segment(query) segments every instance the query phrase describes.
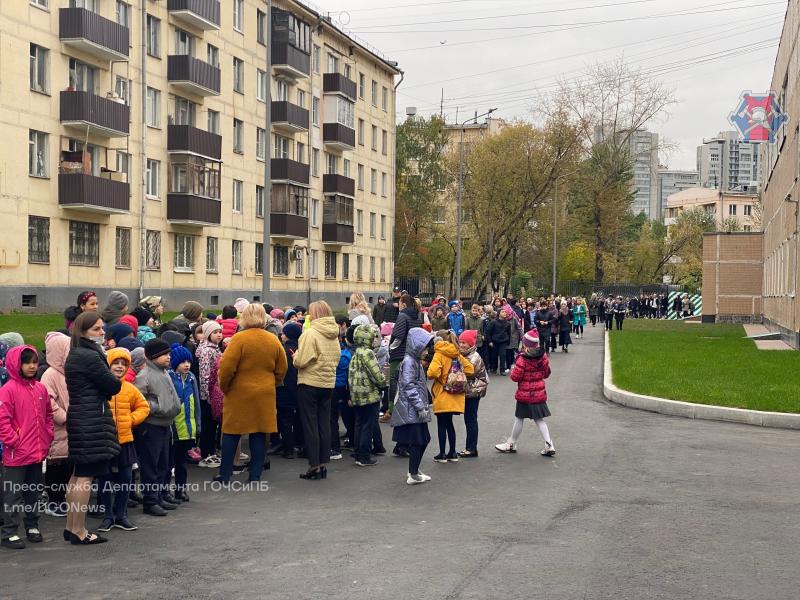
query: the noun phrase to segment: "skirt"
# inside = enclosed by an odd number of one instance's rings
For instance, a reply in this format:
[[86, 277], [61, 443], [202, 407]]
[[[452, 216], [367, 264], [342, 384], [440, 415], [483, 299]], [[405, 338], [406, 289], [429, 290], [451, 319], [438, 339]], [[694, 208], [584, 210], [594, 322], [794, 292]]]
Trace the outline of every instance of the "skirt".
[[392, 440], [396, 443], [405, 446], [427, 446], [431, 439], [428, 426], [428, 423], [414, 423], [395, 427], [393, 430]]
[[121, 449], [120, 454], [111, 460], [110, 467], [111, 472], [114, 473], [119, 472], [120, 469], [131, 468], [137, 461], [138, 459], [133, 442], [120, 444]]
[[560, 331], [559, 336], [559, 346], [566, 346], [572, 344], [570, 333], [569, 331]]
[[102, 461], [87, 463], [75, 464], [74, 471], [74, 477], [89, 478], [100, 477], [106, 475], [110, 472], [110, 461], [106, 460]]
[[551, 416], [551, 415], [546, 402], [533, 404], [516, 402], [515, 417], [521, 419], [542, 419]]

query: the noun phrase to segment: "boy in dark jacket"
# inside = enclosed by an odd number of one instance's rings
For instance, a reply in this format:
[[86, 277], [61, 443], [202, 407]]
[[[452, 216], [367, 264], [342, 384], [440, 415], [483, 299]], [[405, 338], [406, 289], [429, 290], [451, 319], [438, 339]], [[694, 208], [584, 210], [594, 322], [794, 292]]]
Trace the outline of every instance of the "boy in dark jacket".
[[347, 329], [349, 325], [346, 319], [338, 318], [337, 322], [340, 326], [340, 342], [341, 352], [340, 359], [336, 372], [336, 379], [331, 404], [331, 460], [338, 460], [342, 458], [341, 449], [341, 441], [339, 433], [339, 417], [341, 413], [345, 426], [348, 440], [353, 441], [353, 417], [352, 410], [348, 403], [350, 397], [348, 383], [348, 374], [350, 362], [352, 358], [352, 348], [347, 342], [346, 337]]
[[493, 373], [498, 373], [498, 360], [499, 362], [499, 374], [504, 375], [508, 374], [508, 365], [506, 363], [506, 352], [511, 336], [511, 315], [508, 315], [505, 309], [501, 309], [497, 319], [491, 321], [488, 326], [486, 335], [489, 341], [490, 353], [489, 370]]
[[174, 496], [178, 501], [185, 502], [189, 500], [185, 490], [188, 475], [186, 467], [187, 457], [187, 452], [194, 448], [200, 432], [201, 412], [199, 391], [196, 378], [191, 372], [192, 356], [187, 349], [178, 344], [172, 344], [170, 351], [170, 359], [171, 369], [169, 373], [178, 396], [180, 403], [179, 413], [175, 416], [172, 427], [174, 443], [173, 458], [176, 492]]
[[281, 439], [281, 450], [283, 458], [294, 459], [294, 447], [303, 448], [303, 433], [302, 426], [297, 408], [297, 370], [293, 364], [293, 358], [298, 348], [298, 340], [302, 333], [302, 326], [294, 321], [284, 325], [281, 337], [287, 358], [288, 368], [282, 384], [276, 390], [277, 412], [278, 427]]

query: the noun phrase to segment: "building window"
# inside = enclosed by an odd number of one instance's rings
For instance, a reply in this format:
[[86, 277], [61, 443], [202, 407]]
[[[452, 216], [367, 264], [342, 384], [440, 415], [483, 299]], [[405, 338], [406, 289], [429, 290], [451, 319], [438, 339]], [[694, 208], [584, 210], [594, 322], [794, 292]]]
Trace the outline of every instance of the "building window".
[[384, 86], [382, 88], [382, 109], [385, 111], [389, 110], [388, 109], [388, 88]]
[[319, 126], [319, 111], [320, 103], [319, 98], [315, 96], [312, 99], [312, 124], [315, 126]]
[[279, 135], [275, 135], [274, 146], [274, 151], [273, 158], [284, 159], [289, 158], [290, 154], [290, 140], [287, 138]]
[[281, 80], [277, 80], [276, 85], [276, 101], [289, 101], [289, 86], [285, 81]]
[[365, 135], [365, 123], [363, 119], [358, 119], [358, 141], [359, 145], [364, 145]]
[[356, 212], [356, 233], [359, 235], [363, 235], [363, 210], [359, 208]]
[[243, 21], [244, 13], [243, 0], [233, 0], [233, 29], [239, 32], [243, 32]]
[[233, 152], [240, 154], [243, 154], [243, 135], [244, 125], [243, 121], [233, 118]]
[[147, 39], [147, 52], [149, 55], [157, 58], [160, 57], [160, 20], [148, 14], [146, 19]]
[[297, 92], [297, 103], [301, 108], [305, 108], [306, 102], [306, 93], [303, 89], [298, 89]]
[[374, 107], [378, 107], [378, 83], [374, 80], [372, 80], [371, 85], [371, 102]]
[[343, 169], [342, 173], [345, 177], [350, 178], [351, 168], [351, 161], [348, 159], [343, 159]]
[[219, 51], [217, 47], [211, 44], [207, 44], [207, 61], [211, 66], [219, 68]]
[[318, 278], [318, 250], [311, 249], [309, 257], [309, 277], [314, 278]]
[[325, 153], [326, 161], [326, 173], [330, 175], [334, 175], [338, 173], [338, 163], [339, 157], [333, 154]]
[[753, 216], [752, 215], [752, 205], [744, 205], [743, 208], [743, 215], [749, 217]]
[[373, 255], [370, 258], [370, 268], [369, 277], [370, 281], [375, 281], [375, 275], [376, 259]]
[[386, 279], [386, 259], [382, 257], [380, 260], [380, 281], [385, 283]]
[[244, 62], [240, 59], [236, 57], [233, 57], [233, 87], [234, 91], [240, 93], [244, 94]]
[[325, 256], [324, 273], [326, 279], [336, 279], [337, 263], [337, 253], [332, 251], [325, 251]]
[[176, 29], [175, 32], [175, 54], [178, 55], [194, 56], [194, 48], [195, 40], [193, 36], [184, 30]]
[[43, 47], [30, 43], [30, 89], [37, 92], [48, 93], [48, 65], [49, 51]]
[[355, 104], [349, 100], [336, 96], [337, 109], [336, 114], [337, 122], [351, 129], [355, 127], [354, 115], [355, 109]]
[[294, 259], [295, 269], [295, 277], [304, 277], [304, 255], [307, 248], [300, 248], [304, 252], [298, 256], [301, 257]]
[[232, 240], [232, 274], [241, 274], [242, 270], [242, 241], [238, 240]]
[[388, 133], [386, 130], [382, 130], [382, 141], [381, 146], [383, 155], [387, 155], [388, 151]]
[[271, 205], [273, 213], [292, 214], [307, 218], [308, 212], [308, 204], [309, 188], [292, 185], [282, 184], [274, 184], [272, 192]]
[[161, 98], [160, 91], [150, 87], [147, 87], [146, 94], [146, 110], [145, 121], [147, 126], [158, 128], [160, 125], [160, 112]]
[[358, 163], [357, 170], [357, 185], [359, 190], [364, 190], [364, 165]]
[[350, 64], [345, 63], [343, 69], [343, 73], [346, 78], [352, 80], [352, 69]]
[[122, 76], [116, 75], [115, 92], [119, 98], [123, 100], [125, 104], [130, 106], [131, 102], [131, 92], [132, 80], [126, 78]]
[[131, 268], [131, 229], [123, 227], [116, 227], [115, 252], [115, 266], [118, 268]]
[[257, 100], [264, 102], [266, 101], [267, 91], [267, 81], [266, 72], [260, 69], [257, 69]]
[[363, 255], [356, 255], [356, 272], [357, 270], [356, 276], [359, 281], [363, 280]]
[[28, 263], [49, 264], [49, 218], [29, 215], [28, 220]]
[[130, 16], [130, 6], [128, 3], [121, 0], [117, 0], [116, 5], [116, 22], [121, 25], [125, 27], [130, 28], [131, 21]]
[[188, 100], [175, 95], [174, 102], [175, 109], [174, 112], [174, 121], [176, 125], [188, 125], [193, 127], [195, 125], [196, 109], [196, 104], [189, 100]]
[[736, 216], [737, 212], [737, 206], [736, 204], [733, 204], [729, 205], [729, 215], [732, 216]]
[[30, 3], [35, 6], [46, 9], [48, 8], [48, 0], [30, 0]]
[[161, 231], [147, 230], [146, 233], [146, 270], [160, 270]]
[[207, 237], [206, 252], [206, 272], [211, 273], [218, 273], [218, 238], [214, 237]]
[[342, 254], [342, 280], [349, 280], [349, 262], [350, 254]]
[[130, 182], [130, 175], [131, 155], [127, 153], [117, 150], [116, 153], [116, 171], [119, 173], [124, 173], [126, 177], [126, 181]]
[[235, 180], [234, 178], [233, 182], [232, 205], [232, 209], [234, 213], [242, 213], [242, 208], [243, 182], [240, 180]]
[[69, 221], [69, 241], [70, 247], [69, 264], [77, 266], [99, 266], [99, 242], [100, 225], [96, 223], [91, 223], [76, 221]]
[[372, 212], [370, 212], [370, 217], [369, 221], [370, 229], [370, 237], [375, 239], [376, 235], [376, 217], [377, 217], [376, 213]]
[[315, 73], [319, 73], [320, 67], [320, 47], [314, 44], [312, 54], [312, 68]]
[[260, 185], [256, 185], [256, 192], [255, 196], [256, 204], [256, 218], [264, 218], [264, 187]]
[[359, 98], [363, 100], [365, 97], [365, 92], [366, 78], [363, 73], [359, 73], [358, 88], [358, 94]]
[[46, 178], [49, 174], [48, 164], [49, 148], [49, 134], [33, 130], [29, 130], [29, 176]]
[[96, 70], [94, 67], [70, 57], [69, 62], [69, 86], [76, 91], [83, 91], [95, 94], [95, 80]]
[[288, 276], [289, 272], [289, 248], [286, 246], [273, 246], [273, 260], [272, 271], [274, 275], [283, 276]]
[[339, 73], [339, 61], [338, 57], [334, 54], [328, 53], [327, 73]]
[[306, 145], [301, 142], [296, 142], [296, 161], [302, 163], [306, 164]]
[[267, 33], [267, 24], [266, 13], [262, 12], [261, 10], [257, 10], [257, 41], [259, 44], [266, 45]]
[[312, 227], [317, 228], [319, 225], [318, 217], [319, 209], [319, 200], [315, 198], [311, 200], [311, 212], [310, 219]]
[[160, 198], [160, 161], [151, 159], [147, 159], [146, 168], [146, 195], [155, 198]]
[[373, 151], [377, 151], [378, 137], [378, 130], [377, 126], [373, 125], [372, 127], [371, 144], [371, 148]]
[[387, 195], [387, 182], [388, 178], [386, 173], [382, 173], [381, 176], [381, 195], [384, 197], [388, 196]]
[[207, 112], [207, 128], [208, 132], [219, 135], [220, 129], [220, 115], [219, 111], [209, 109]]
[[174, 267], [175, 271], [186, 272], [193, 272], [194, 268], [194, 235], [175, 234], [175, 244]]
[[377, 194], [377, 175], [378, 173], [376, 169], [371, 169], [371, 190], [370, 190], [372, 194]]
[[263, 161], [265, 158], [265, 145], [266, 139], [265, 130], [261, 128], [257, 127], [256, 134], [256, 158]]
[[312, 165], [311, 163], [312, 171], [312, 175], [319, 178], [319, 149], [315, 148], [312, 148]]
[[258, 275], [263, 275], [263, 264], [264, 260], [263, 253], [263, 243], [258, 243], [258, 241], [255, 245], [255, 273]]
[[387, 218], [385, 215], [381, 215], [380, 226], [381, 239], [384, 240], [386, 239], [386, 230]]

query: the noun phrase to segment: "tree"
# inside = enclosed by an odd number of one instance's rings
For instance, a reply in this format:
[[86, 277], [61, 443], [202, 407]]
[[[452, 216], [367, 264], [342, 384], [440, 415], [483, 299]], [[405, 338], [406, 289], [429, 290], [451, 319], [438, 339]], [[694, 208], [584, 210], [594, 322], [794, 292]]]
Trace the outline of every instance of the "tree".
[[674, 267], [674, 281], [679, 284], [685, 285], [691, 288], [698, 288], [702, 279], [702, 270], [703, 234], [716, 231], [716, 220], [715, 215], [702, 209], [698, 208], [683, 211], [677, 216], [675, 224], [670, 228], [668, 251], [663, 254], [669, 258], [664, 259]]
[[739, 232], [743, 230], [742, 226], [737, 218], [732, 216], [729, 216], [723, 220], [722, 224], [721, 231], [728, 232]]

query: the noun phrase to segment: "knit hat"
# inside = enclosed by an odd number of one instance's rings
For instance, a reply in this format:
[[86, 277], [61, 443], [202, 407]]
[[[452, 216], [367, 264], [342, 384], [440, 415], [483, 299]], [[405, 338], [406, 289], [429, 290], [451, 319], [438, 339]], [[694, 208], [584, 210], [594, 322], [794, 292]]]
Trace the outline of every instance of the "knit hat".
[[307, 311], [308, 310], [304, 307], [300, 305], [298, 305], [294, 307], [295, 314], [296, 313], [301, 313], [305, 314]]
[[121, 359], [126, 360], [129, 367], [131, 363], [131, 356], [130, 352], [126, 349], [122, 348], [115, 348], [109, 350], [106, 354], [106, 358], [109, 365], [110, 365], [115, 361]]
[[107, 304], [112, 307], [116, 308], [119, 310], [125, 310], [128, 305], [129, 300], [127, 295], [120, 291], [114, 290], [108, 295]]
[[202, 318], [203, 307], [198, 302], [194, 301], [187, 301], [182, 308], [181, 313], [188, 321], [193, 322], [198, 321]]
[[129, 314], [136, 319], [138, 326], [144, 326], [153, 318], [153, 314], [146, 308], [142, 306], [138, 306]]
[[155, 338], [148, 341], [145, 345], [145, 355], [148, 360], [153, 360], [170, 352], [170, 347], [167, 342], [159, 338]]
[[118, 348], [123, 348], [131, 351], [137, 348], [143, 348], [144, 344], [136, 337], [124, 337], [118, 344]]
[[247, 299], [243, 298], [237, 298], [233, 305], [237, 310], [237, 312], [241, 314], [244, 310], [251, 303]]
[[8, 332], [0, 335], [0, 342], [6, 345], [10, 349], [24, 344], [24, 340], [20, 333], [14, 332]]
[[140, 305], [141, 306], [146, 308], [152, 312], [154, 312], [157, 307], [161, 305], [162, 298], [159, 296], [152, 295], [146, 297], [141, 300]]
[[174, 342], [170, 347], [170, 365], [173, 370], [177, 369], [178, 366], [184, 362], [192, 363], [192, 356], [188, 349], [181, 345]]
[[380, 333], [383, 337], [391, 335], [393, 332], [394, 326], [395, 324], [391, 322], [384, 322], [380, 327]]
[[458, 305], [458, 301], [456, 300], [452, 300], [448, 302], [448, 308], [452, 308], [454, 305]]
[[113, 339], [116, 344], [119, 344], [122, 339], [132, 334], [133, 332], [132, 328], [128, 325], [124, 323], [119, 322], [108, 327], [106, 334], [106, 339]]
[[290, 340], [297, 340], [301, 336], [303, 329], [299, 323], [295, 322], [287, 322], [283, 327], [283, 334]]
[[185, 341], [186, 337], [184, 334], [178, 331], [169, 330], [163, 332], [159, 338], [169, 345], [173, 343], [177, 343], [181, 344]]
[[145, 352], [144, 347], [140, 347], [132, 350], [131, 353], [131, 367], [138, 372], [144, 364], [145, 360]]
[[370, 325], [369, 317], [363, 314], [355, 317], [351, 322], [351, 326]]
[[284, 317], [284, 312], [280, 309], [276, 308], [272, 310], [271, 309], [270, 316], [274, 319], [283, 319]]
[[205, 322], [202, 326], [202, 331], [205, 339], [207, 340], [212, 333], [223, 328], [221, 326], [217, 321], [211, 320]]
[[296, 312], [292, 309], [290, 309], [285, 312], [284, 317], [287, 321], [292, 317], [296, 315]]
[[464, 330], [459, 337], [459, 341], [464, 342], [468, 344], [470, 348], [475, 347], [477, 343], [477, 330]]
[[217, 314], [212, 312], [207, 312], [205, 318], [208, 320], [216, 320], [217, 318]]
[[532, 329], [526, 333], [522, 340], [522, 345], [526, 348], [533, 348], [538, 347], [540, 342], [537, 331], [534, 329]]
[[129, 326], [132, 330], [135, 336], [137, 334], [138, 330], [139, 323], [137, 318], [131, 315], [123, 315], [118, 322], [123, 323]]

